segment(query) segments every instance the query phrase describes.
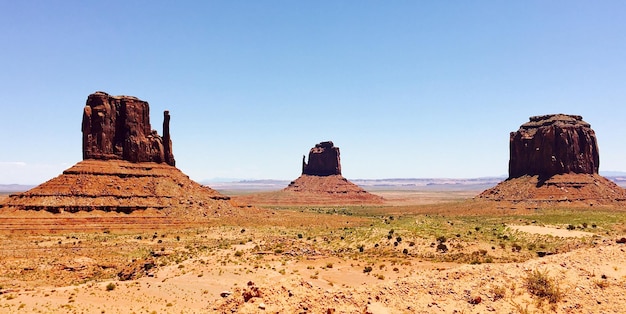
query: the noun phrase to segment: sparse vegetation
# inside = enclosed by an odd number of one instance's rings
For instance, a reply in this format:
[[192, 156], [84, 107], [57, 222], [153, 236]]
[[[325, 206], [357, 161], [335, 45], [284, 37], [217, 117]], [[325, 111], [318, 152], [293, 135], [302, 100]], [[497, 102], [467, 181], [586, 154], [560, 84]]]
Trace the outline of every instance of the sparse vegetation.
[[112, 291], [115, 290], [116, 286], [115, 284], [111, 282], [112, 283], [108, 283], [105, 288], [107, 292], [108, 291]]
[[525, 279], [525, 286], [529, 293], [543, 300], [546, 300], [550, 303], [556, 303], [560, 301], [563, 297], [563, 293], [560, 288], [557, 281], [553, 278], [549, 277], [547, 271], [543, 271], [536, 269], [529, 273]]

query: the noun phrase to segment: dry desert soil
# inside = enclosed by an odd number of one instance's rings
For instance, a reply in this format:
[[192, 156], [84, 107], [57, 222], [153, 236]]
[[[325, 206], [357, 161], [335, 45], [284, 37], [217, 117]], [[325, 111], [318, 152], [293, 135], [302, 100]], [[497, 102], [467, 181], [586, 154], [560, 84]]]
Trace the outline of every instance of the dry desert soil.
[[373, 205], [288, 205], [254, 204], [254, 195], [230, 200], [243, 214], [193, 222], [162, 220], [157, 213], [51, 213], [39, 211], [0, 213], [0, 313], [545, 313], [622, 313], [626, 304], [626, 243], [626, 211], [620, 207], [565, 207], [525, 208], [471, 199], [481, 191], [375, 191], [386, 201]]

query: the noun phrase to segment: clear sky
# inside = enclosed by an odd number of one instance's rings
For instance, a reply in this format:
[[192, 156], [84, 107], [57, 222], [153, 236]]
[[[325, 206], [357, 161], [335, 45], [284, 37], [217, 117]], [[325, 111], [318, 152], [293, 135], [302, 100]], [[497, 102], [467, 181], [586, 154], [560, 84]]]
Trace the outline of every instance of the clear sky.
[[301, 172], [301, 158], [318, 142], [331, 140], [340, 148], [343, 173], [347, 178], [449, 177], [460, 178], [507, 175], [509, 135], [531, 116], [552, 113], [581, 114], [597, 133], [602, 170], [626, 170], [626, 1], [223, 1], [0, 1], [0, 183], [36, 184], [52, 178], [82, 159], [81, 128], [82, 111], [88, 94], [101, 90], [113, 95], [131, 95], [150, 102], [152, 126], [162, 135], [162, 110], [170, 109], [173, 150], [179, 168], [193, 179], [231, 178], [252, 179], [295, 179]]

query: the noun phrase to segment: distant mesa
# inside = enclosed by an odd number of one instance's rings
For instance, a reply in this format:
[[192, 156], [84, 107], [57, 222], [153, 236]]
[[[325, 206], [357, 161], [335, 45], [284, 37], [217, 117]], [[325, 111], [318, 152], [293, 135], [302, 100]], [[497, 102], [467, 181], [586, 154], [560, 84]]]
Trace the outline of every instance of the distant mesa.
[[29, 210], [55, 213], [68, 212], [90, 212], [95, 210], [126, 213], [155, 209], [158, 215], [191, 220], [204, 217], [216, 217], [234, 213], [236, 209], [228, 201], [229, 197], [222, 195], [216, 191], [193, 181], [175, 167], [169, 128], [170, 116], [168, 111], [164, 111], [163, 137], [159, 136], [156, 131], [151, 129], [148, 103], [132, 96], [111, 96], [103, 92], [97, 92], [88, 96], [83, 112], [82, 130], [83, 134], [83, 160], [65, 171], [60, 175], [23, 193], [10, 196], [1, 206], [3, 210]]
[[303, 155], [303, 159], [302, 174], [305, 175], [320, 176], [341, 175], [340, 153], [338, 147], [335, 147], [332, 141], [326, 141], [315, 145], [309, 152], [309, 161], [307, 164]]
[[553, 203], [600, 204], [626, 201], [626, 191], [611, 181], [599, 175], [599, 154], [596, 136], [589, 123], [583, 121], [580, 115], [552, 114], [531, 117], [529, 122], [522, 124], [519, 130], [510, 134], [510, 147], [509, 176], [507, 180], [480, 194], [477, 198], [500, 201]]
[[151, 129], [148, 103], [132, 96], [112, 96], [103, 92], [97, 92], [88, 96], [87, 102], [83, 112], [82, 130], [83, 136], [83, 159], [116, 160], [124, 160], [132, 162], [147, 162], [166, 163], [171, 166], [175, 166], [169, 129], [170, 116], [168, 111], [164, 111], [163, 137], [159, 136], [156, 131]]

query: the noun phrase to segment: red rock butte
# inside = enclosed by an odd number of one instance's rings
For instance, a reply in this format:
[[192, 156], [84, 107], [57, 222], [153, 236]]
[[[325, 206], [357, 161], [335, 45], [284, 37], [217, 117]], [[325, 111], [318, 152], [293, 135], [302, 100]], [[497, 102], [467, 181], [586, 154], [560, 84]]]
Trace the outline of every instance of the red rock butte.
[[163, 137], [159, 136], [156, 131], [151, 129], [148, 103], [132, 96], [111, 96], [103, 92], [97, 92], [88, 96], [87, 102], [83, 112], [82, 130], [83, 136], [83, 159], [118, 160], [126, 160], [132, 162], [154, 162], [159, 163], [163, 162], [171, 166], [175, 166], [169, 129], [170, 116], [168, 111], [164, 111]]
[[379, 203], [383, 201], [382, 197], [370, 193], [353, 183], [349, 181], [341, 175], [340, 149], [335, 147], [332, 141], [326, 141], [315, 145], [309, 152], [309, 162], [307, 163], [303, 157], [302, 175], [291, 183], [282, 191], [286, 193], [292, 193], [294, 201], [298, 199], [303, 203], [324, 203], [329, 204], [333, 203], [342, 204]]
[[149, 118], [149, 106], [147, 102], [131, 96], [111, 96], [103, 92], [97, 92], [88, 96], [83, 112], [82, 130], [83, 134], [83, 160], [65, 171], [60, 175], [26, 192], [9, 196], [0, 207], [4, 213], [24, 210], [54, 213], [98, 211], [124, 213], [149, 212], [154, 215], [189, 220], [204, 218], [219, 217], [235, 213], [238, 209], [230, 203], [229, 198], [208, 187], [197, 184], [175, 167], [169, 128], [170, 116], [168, 110], [164, 112], [163, 137], [159, 136], [156, 131], [151, 129]]
[[580, 115], [552, 114], [531, 117], [529, 122], [522, 124], [519, 130], [510, 134], [509, 178], [496, 186], [481, 193], [477, 198], [497, 201], [542, 203], [551, 203], [585, 205], [621, 203], [626, 200], [626, 191], [613, 182], [599, 175], [599, 154], [596, 136], [589, 123], [583, 121]]
[[519, 130], [510, 134], [510, 147], [509, 178], [515, 178], [527, 175], [533, 176], [537, 175], [543, 178], [548, 178], [558, 174], [576, 173], [585, 174], [597, 174], [599, 167], [599, 155], [596, 136], [589, 123], [584, 122], [581, 116], [558, 114], [531, 117], [529, 122], [522, 124]]

